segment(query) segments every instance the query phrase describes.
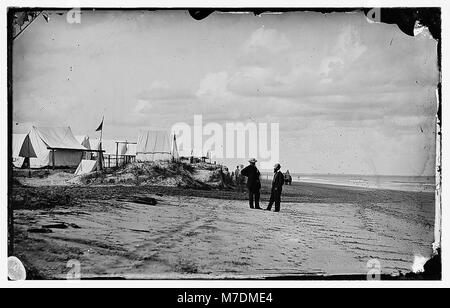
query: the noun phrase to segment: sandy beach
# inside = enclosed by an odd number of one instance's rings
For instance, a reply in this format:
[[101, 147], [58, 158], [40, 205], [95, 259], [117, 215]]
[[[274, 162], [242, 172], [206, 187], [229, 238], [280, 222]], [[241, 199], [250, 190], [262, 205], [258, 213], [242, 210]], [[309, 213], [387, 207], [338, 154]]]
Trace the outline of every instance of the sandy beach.
[[[115, 185], [51, 185], [46, 181], [21, 178], [28, 186], [13, 185], [12, 195], [15, 212], [15, 255], [22, 259], [33, 278], [52, 279], [65, 279], [69, 270], [66, 263], [73, 259], [79, 261], [82, 278], [164, 279], [171, 278], [264, 278], [309, 275], [366, 274], [368, 270], [367, 263], [371, 258], [379, 260], [383, 274], [394, 275], [410, 272], [415, 256], [430, 257], [433, 238], [434, 216], [434, 193], [368, 189], [300, 182], [284, 188], [281, 213], [277, 213], [250, 209], [244, 193], [233, 190], [205, 190], [155, 186]], [[264, 207], [269, 198], [269, 182], [263, 182], [262, 203]], [[50, 201], [39, 202], [45, 195]], [[153, 204], [138, 200], [155, 200]]]

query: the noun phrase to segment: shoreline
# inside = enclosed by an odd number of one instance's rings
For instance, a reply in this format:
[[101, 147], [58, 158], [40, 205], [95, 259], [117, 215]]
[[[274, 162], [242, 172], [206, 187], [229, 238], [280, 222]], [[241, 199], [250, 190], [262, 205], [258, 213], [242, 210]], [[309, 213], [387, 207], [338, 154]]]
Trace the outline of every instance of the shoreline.
[[[342, 202], [339, 198], [343, 193], [350, 194], [346, 197], [350, 198], [355, 195], [360, 196], [362, 192], [376, 198], [384, 194], [391, 194], [395, 196], [401, 196], [410, 195], [415, 197], [420, 196], [425, 196], [434, 199], [435, 191], [420, 191], [402, 190], [382, 188], [375, 188], [338, 184], [307, 182], [294, 182], [293, 180], [292, 185], [283, 185], [282, 202]], [[20, 183], [21, 186], [10, 184], [11, 189], [16, 189], [19, 187], [32, 190], [49, 190], [53, 189], [58, 190], [80, 190], [84, 191], [89, 189], [96, 190], [102, 189], [121, 192], [125, 190], [129, 190], [134, 193], [157, 193], [192, 196], [205, 197], [216, 199], [247, 200], [247, 189], [245, 188], [244, 192], [239, 192], [236, 188], [224, 189], [215, 188], [211, 187], [210, 189], [177, 187], [178, 186], [148, 185], [122, 184], [90, 184], [36, 185], [24, 184]], [[271, 180], [262, 180], [261, 197], [270, 197]], [[333, 201], [328, 198], [334, 194], [338, 199]], [[296, 201], [295, 197], [301, 198]], [[308, 197], [306, 201], [304, 197]], [[36, 179], [37, 183], [40, 180]]]
[[[117, 186], [135, 187], [136, 186], [143, 187], [147, 186], [156, 187], [158, 186], [180, 188], [176, 186], [169, 186], [153, 184], [147, 185], [137, 185], [133, 183], [127, 184], [123, 183], [105, 184], [80, 184], [70, 183], [64, 180], [73, 178], [73, 175], [69, 175], [75, 170], [69, 169], [58, 169], [54, 170], [40, 169], [31, 169], [33, 177], [28, 178], [28, 170], [24, 169], [15, 169], [13, 176], [14, 179], [20, 178], [24, 181], [23, 185], [28, 186], [72, 186], [83, 187], [87, 186], [92, 187]], [[373, 190], [388, 191], [420, 193], [435, 193], [437, 184], [433, 183], [409, 181], [392, 181], [392, 186], [394, 186], [399, 183], [404, 184], [424, 184], [429, 187], [434, 187], [434, 189], [417, 189], [403, 187], [390, 187], [386, 184], [375, 184], [371, 183], [367, 185], [355, 184], [324, 179], [323, 180], [306, 178], [309, 176], [340, 176], [340, 174], [311, 174], [304, 174], [305, 179], [296, 180], [296, 175], [292, 176], [292, 185], [318, 185], [324, 188], [343, 188], [351, 190], [360, 190], [369, 191]], [[349, 176], [375, 178], [379, 177], [386, 178], [396, 178], [403, 177], [408, 178], [412, 177], [429, 178], [435, 176], [405, 176], [383, 175], [368, 175], [370, 176], [352, 174], [342, 176]], [[61, 179], [57, 178], [53, 181], [47, 182], [46, 176], [50, 175], [54, 176], [62, 173], [66, 178]], [[270, 185], [272, 179], [266, 178], [267, 174], [261, 176], [261, 182]], [[49, 185], [41, 184], [41, 182], [47, 183]], [[289, 186], [285, 184], [283, 189]], [[214, 186], [210, 189], [216, 189]]]
[[[370, 186], [354, 185], [349, 184], [345, 183], [331, 183], [308, 181], [307, 180], [303, 181], [294, 181], [293, 179], [293, 183], [298, 183], [317, 184], [322, 185], [337, 186], [341, 186], [345, 187], [349, 189], [354, 188], [359, 188], [365, 190], [378, 190], [399, 191], [404, 192], [435, 193], [436, 189], [432, 190], [418, 190], [401, 188], [397, 188], [377, 187]], [[436, 186], [434, 183], [432, 186]]]

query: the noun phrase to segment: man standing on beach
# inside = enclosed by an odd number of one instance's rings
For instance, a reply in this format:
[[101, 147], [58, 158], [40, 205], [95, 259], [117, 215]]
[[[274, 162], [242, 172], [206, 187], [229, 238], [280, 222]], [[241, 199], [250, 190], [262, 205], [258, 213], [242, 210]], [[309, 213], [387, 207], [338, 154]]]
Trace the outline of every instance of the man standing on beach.
[[234, 174], [235, 181], [237, 189], [239, 192], [242, 191], [241, 180], [242, 177], [240, 173], [241, 170], [240, 170], [239, 166], [237, 166], [235, 171]]
[[272, 207], [273, 203], [275, 203], [275, 212], [279, 212], [280, 210], [281, 198], [282, 187], [284, 183], [284, 176], [282, 172], [280, 171], [281, 167], [281, 166], [278, 162], [274, 167], [274, 175], [272, 183], [271, 195], [270, 200], [268, 206], [266, 210], [270, 211]]
[[[241, 170], [241, 175], [246, 176], [247, 178], [247, 186], [249, 193], [249, 202], [250, 208], [261, 209], [259, 205], [260, 192], [261, 186], [260, 177], [260, 173], [256, 166], [257, 159], [253, 158], [249, 160], [249, 165]], [[255, 201], [255, 206], [253, 206], [253, 201]]]

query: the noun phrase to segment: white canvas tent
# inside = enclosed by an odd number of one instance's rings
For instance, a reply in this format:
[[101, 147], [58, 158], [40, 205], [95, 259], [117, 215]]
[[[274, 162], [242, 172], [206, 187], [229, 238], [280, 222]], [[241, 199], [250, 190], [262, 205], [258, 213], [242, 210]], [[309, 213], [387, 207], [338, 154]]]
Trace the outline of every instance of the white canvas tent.
[[30, 158], [37, 157], [28, 134], [13, 134], [12, 139], [13, 147], [13, 151], [12, 155], [13, 161], [14, 166], [18, 168], [22, 168], [26, 157]]
[[[75, 137], [79, 144], [80, 144], [86, 148], [87, 149], [91, 149], [90, 139], [88, 135], [76, 135]], [[91, 152], [85, 152], [84, 158], [89, 160], [90, 158], [91, 160]], [[94, 149], [96, 149], [95, 147]]]
[[168, 160], [172, 160], [174, 156], [178, 157], [178, 152], [174, 153], [172, 151], [177, 148], [176, 145], [176, 141], [174, 140], [175, 144], [174, 146], [171, 142], [170, 134], [164, 131], [148, 130], [140, 130], [138, 136], [136, 151], [136, 161], [149, 161]]
[[29, 134], [28, 134], [32, 145], [37, 157], [30, 159], [30, 164], [32, 168], [38, 168], [50, 166], [54, 166], [77, 167], [81, 161], [83, 152], [87, 150], [84, 146], [80, 145], [74, 136], [70, 128], [71, 127], [36, 127], [34, 125]]
[[13, 134], [12, 137], [12, 155], [13, 165], [18, 168], [22, 167], [24, 161], [24, 157], [20, 157], [19, 154], [27, 134]]
[[82, 160], [78, 166], [74, 174], [76, 175], [80, 175], [85, 174], [96, 171], [97, 169], [97, 161], [95, 160]]
[[88, 135], [76, 135], [75, 138], [78, 142], [80, 144], [86, 148], [91, 150], [90, 139]]

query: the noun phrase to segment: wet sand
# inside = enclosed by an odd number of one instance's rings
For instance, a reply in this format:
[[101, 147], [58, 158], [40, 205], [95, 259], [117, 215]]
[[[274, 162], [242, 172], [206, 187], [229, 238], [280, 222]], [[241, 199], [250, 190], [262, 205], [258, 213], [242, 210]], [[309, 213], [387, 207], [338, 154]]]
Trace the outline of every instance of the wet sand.
[[[382, 273], [394, 275], [411, 271], [415, 255], [430, 257], [434, 223], [434, 194], [357, 188], [319, 184], [295, 183], [284, 187], [282, 211], [278, 213], [250, 209], [246, 200], [246, 194], [233, 191], [183, 189], [170, 187], [102, 186], [50, 186], [13, 188], [13, 195], [17, 195], [19, 191], [37, 195], [55, 193], [70, 201], [55, 206], [30, 209], [25, 203], [15, 202], [15, 253], [37, 277], [48, 279], [64, 279], [69, 270], [66, 266], [69, 260], [80, 261], [82, 278], [109, 278], [146, 279], [179, 278], [260, 278], [280, 276], [354, 274], [367, 274], [367, 261], [374, 258], [380, 261]], [[64, 228], [50, 228], [51, 233], [31, 233], [28, 229], [56, 223], [65, 223]], [[154, 197], [157, 205], [140, 204], [123, 200], [131, 196]], [[269, 184], [265, 182], [261, 191], [264, 208], [269, 197]]]

